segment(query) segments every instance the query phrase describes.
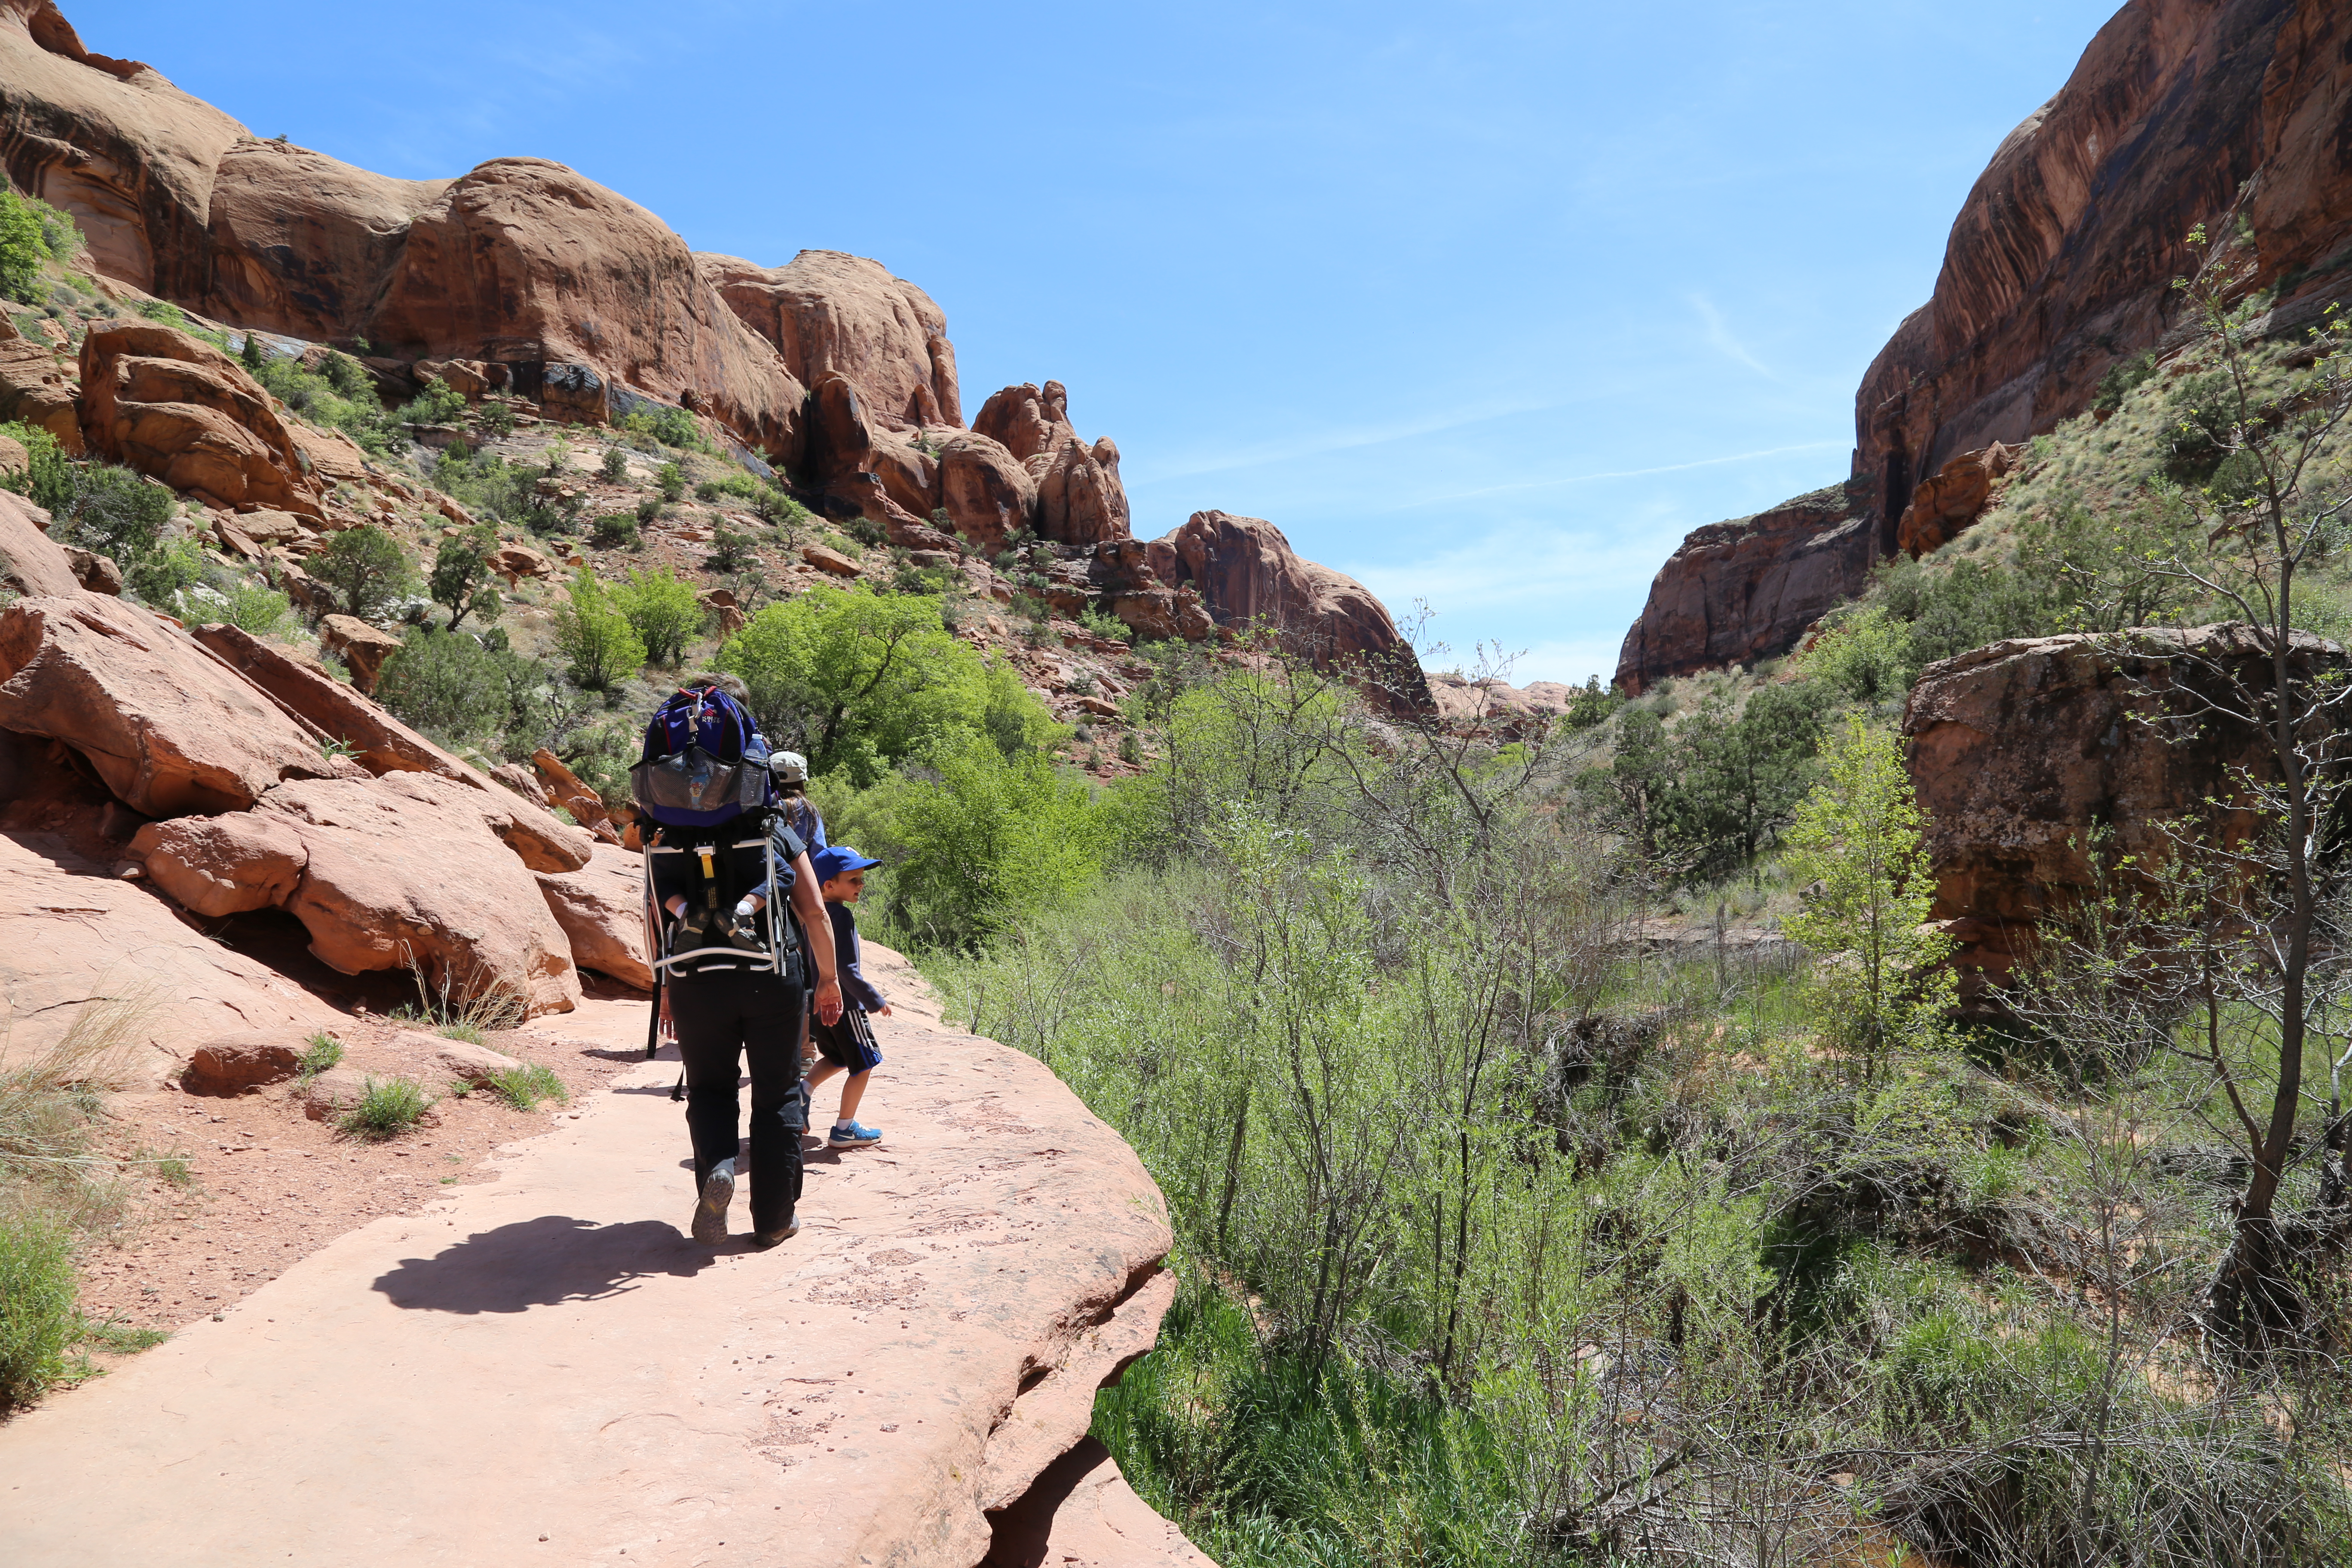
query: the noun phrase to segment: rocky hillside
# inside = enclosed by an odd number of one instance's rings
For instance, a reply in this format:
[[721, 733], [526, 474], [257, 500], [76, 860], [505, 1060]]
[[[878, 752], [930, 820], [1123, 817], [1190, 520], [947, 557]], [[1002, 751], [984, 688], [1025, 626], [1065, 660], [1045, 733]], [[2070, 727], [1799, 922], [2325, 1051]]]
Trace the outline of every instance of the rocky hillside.
[[2176, 341], [2183, 326], [2170, 280], [2195, 269], [2186, 237], [2200, 223], [2217, 235], [2249, 234], [2255, 257], [2250, 285], [2274, 292], [2271, 331], [2298, 334], [2352, 288], [2352, 11], [2329, 0], [2129, 0], [2096, 36], [2064, 87], [2005, 139], [1956, 219], [1932, 300], [1907, 318], [1871, 366], [1856, 395], [1856, 449], [1847, 482], [1751, 517], [1696, 531], [1664, 565], [1623, 647], [1616, 679], [1630, 695], [1662, 678], [1785, 653], [1824, 610], [1862, 589], [1874, 564], [1902, 548], [1916, 553], [1948, 540], [1984, 506], [2001, 447], [2014, 447], [2090, 407], [2109, 373]]
[[[1135, 539], [1113, 442], [1079, 437], [1059, 383], [1008, 387], [987, 398], [969, 427], [943, 314], [921, 289], [863, 258], [818, 250], [778, 268], [693, 251], [646, 209], [544, 159], [497, 159], [450, 181], [391, 180], [282, 141], [263, 140], [145, 65], [89, 53], [51, 0], [0, 0], [0, 153], [16, 185], [73, 216], [99, 275], [228, 329], [269, 333], [298, 353], [326, 345], [356, 354], [386, 400], [403, 403], [436, 382], [475, 404], [509, 398], [536, 419], [594, 426], [674, 409], [757, 472], [775, 469], [824, 517], [873, 525], [893, 548], [961, 559], [981, 589], [1009, 601], [1015, 591], [988, 563], [1016, 533], [1038, 543], [1025, 584], [1066, 616], [1096, 605], [1141, 637], [1199, 641], [1260, 619], [1318, 658], [1364, 654], [1410, 663], [1391, 616], [1360, 584], [1298, 557], [1272, 523], [1205, 511], [1160, 541]], [[76, 377], [30, 351], [0, 364], [0, 416], [52, 420], [71, 442]], [[240, 512], [285, 504], [283, 494], [206, 491], [207, 500]]]

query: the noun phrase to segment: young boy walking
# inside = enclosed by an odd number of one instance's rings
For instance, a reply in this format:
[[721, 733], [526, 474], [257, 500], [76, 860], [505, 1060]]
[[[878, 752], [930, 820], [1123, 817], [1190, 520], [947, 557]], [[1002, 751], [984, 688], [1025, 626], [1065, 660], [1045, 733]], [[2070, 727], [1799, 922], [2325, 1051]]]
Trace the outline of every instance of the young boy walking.
[[826, 1141], [835, 1149], [870, 1146], [881, 1141], [880, 1130], [859, 1124], [855, 1117], [873, 1068], [883, 1061], [866, 1016], [891, 1016], [891, 1005], [862, 973], [860, 946], [851, 907], [861, 899], [867, 869], [881, 863], [847, 847], [830, 847], [814, 851], [809, 858], [830, 923], [842, 997], [842, 1009], [835, 1024], [813, 1018], [810, 1033], [822, 1059], [807, 1078], [811, 1092], [838, 1072], [848, 1073], [841, 1091], [838, 1114]]

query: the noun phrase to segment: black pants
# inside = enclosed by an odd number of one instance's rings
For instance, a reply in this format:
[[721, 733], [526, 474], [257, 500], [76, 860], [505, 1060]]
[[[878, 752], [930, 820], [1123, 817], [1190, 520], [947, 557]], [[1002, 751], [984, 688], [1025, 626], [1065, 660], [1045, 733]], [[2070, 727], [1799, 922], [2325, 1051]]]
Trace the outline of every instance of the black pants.
[[802, 987], [768, 973], [726, 971], [670, 981], [670, 1004], [688, 1084], [688, 1121], [692, 1142], [698, 1194], [709, 1169], [738, 1153], [739, 1057], [747, 1062], [752, 1089], [750, 1142], [751, 1216], [755, 1230], [774, 1230], [791, 1221], [804, 1177], [800, 1136], [808, 1121], [800, 1089], [800, 1020], [803, 1006]]

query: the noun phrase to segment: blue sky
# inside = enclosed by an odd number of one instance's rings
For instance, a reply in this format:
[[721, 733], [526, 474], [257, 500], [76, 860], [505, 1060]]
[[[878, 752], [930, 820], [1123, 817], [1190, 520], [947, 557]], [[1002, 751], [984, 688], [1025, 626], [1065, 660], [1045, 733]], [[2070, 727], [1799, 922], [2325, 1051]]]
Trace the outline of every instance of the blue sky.
[[447, 177], [494, 155], [537, 154], [569, 163], [657, 212], [693, 246], [777, 264], [805, 247], [872, 255], [940, 300], [958, 350], [968, 413], [1003, 384], [1061, 379], [1081, 434], [1118, 442], [1139, 535], [1159, 534], [1206, 507], [1273, 519], [1302, 552], [1364, 579], [1402, 617], [1422, 600], [1452, 663], [1486, 641], [1520, 653], [1516, 679], [1605, 677], [1657, 566], [1685, 531], [1844, 477], [1858, 377], [1901, 317], [1927, 299], [1957, 207], [2001, 137], [2060, 86], [2113, 6], [2105, 0], [1833, 0], [1827, 4], [1544, 5], [1067, 5], [457, 3], [412, 0], [394, 8], [244, 0], [234, 5], [64, 4], [92, 49], [143, 59], [251, 127], [394, 175]]

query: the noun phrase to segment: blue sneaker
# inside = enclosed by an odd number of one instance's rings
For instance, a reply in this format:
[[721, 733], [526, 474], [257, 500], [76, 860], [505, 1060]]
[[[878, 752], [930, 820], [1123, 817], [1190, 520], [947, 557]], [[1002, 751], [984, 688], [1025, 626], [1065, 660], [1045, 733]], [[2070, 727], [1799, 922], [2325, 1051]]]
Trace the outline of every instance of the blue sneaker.
[[835, 1148], [869, 1146], [880, 1142], [882, 1136], [880, 1130], [852, 1121], [846, 1124], [837, 1123], [832, 1129], [828, 1139], [829, 1146]]

